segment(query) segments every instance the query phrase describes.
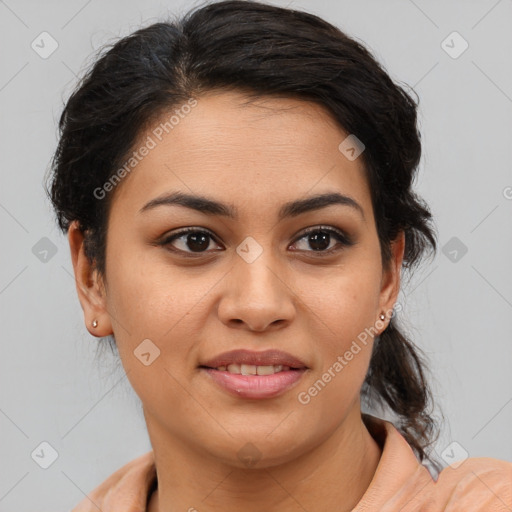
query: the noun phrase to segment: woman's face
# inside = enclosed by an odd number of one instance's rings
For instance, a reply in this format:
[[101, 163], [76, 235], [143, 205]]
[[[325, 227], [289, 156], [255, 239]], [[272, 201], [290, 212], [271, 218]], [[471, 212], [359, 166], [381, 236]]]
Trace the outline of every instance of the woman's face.
[[[93, 305], [81, 296], [88, 324], [96, 317], [100, 325], [90, 332], [101, 337], [113, 332], [129, 380], [140, 397], [152, 441], [179, 442], [181, 446], [233, 465], [244, 465], [244, 450], [256, 452], [261, 464], [272, 465], [295, 458], [330, 437], [347, 418], [359, 418], [359, 393], [368, 368], [373, 342], [372, 334], [380, 333], [388, 323], [379, 321], [379, 313], [391, 311], [398, 292], [403, 240], [393, 246], [394, 261], [389, 271], [384, 272], [368, 186], [361, 158], [349, 158], [338, 148], [347, 136], [322, 108], [312, 103], [291, 99], [264, 98], [245, 106], [242, 93], [213, 92], [198, 98], [195, 106], [185, 109], [164, 129], [175, 108], [142, 135], [134, 150], [148, 148], [116, 189], [108, 223], [105, 294], [98, 279], [92, 281], [101, 299]], [[255, 365], [235, 366], [253, 361], [234, 354], [210, 364], [218, 355], [240, 349], [261, 354], [270, 350], [284, 351], [295, 359], [286, 370], [286, 355], [274, 354]], [[219, 205], [207, 207], [198, 200], [186, 206], [164, 200], [176, 193], [206, 199]], [[230, 371], [275, 374], [240, 376], [222, 368], [231, 363]], [[307, 202], [322, 194], [329, 194], [328, 201]], [[176, 235], [185, 228], [194, 228], [195, 233]]]

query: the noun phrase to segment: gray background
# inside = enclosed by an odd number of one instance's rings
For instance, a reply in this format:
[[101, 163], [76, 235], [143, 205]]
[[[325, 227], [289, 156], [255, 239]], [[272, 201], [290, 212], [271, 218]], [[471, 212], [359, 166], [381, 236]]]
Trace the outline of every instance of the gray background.
[[[132, 391], [116, 358], [106, 352], [95, 360], [96, 339], [87, 334], [76, 293], [67, 243], [56, 227], [41, 184], [56, 142], [56, 123], [64, 102], [96, 48], [166, 15], [167, 10], [182, 12], [196, 3], [180, 1], [119, 0], [106, 2], [96, 0], [48, 1], [0, 0], [0, 45], [3, 49], [0, 76], [0, 120], [1, 162], [0, 219], [2, 234], [0, 277], [0, 301], [2, 340], [0, 383], [0, 511], [69, 511], [87, 493], [123, 464], [150, 449], [138, 398]], [[420, 97], [420, 118], [424, 150], [417, 190], [429, 203], [436, 218], [441, 249], [435, 259], [421, 267], [401, 293], [402, 317], [411, 336], [430, 358], [436, 400], [449, 420], [436, 447], [437, 454], [490, 456], [512, 461], [512, 342], [512, 273], [510, 267], [512, 248], [512, 175], [511, 168], [512, 102], [512, 0], [453, 1], [397, 0], [332, 1], [284, 1], [272, 3], [304, 9], [326, 18], [367, 45], [395, 79], [414, 87]], [[45, 440], [60, 454], [48, 469], [42, 469], [30, 455]], [[45, 30], [59, 43], [56, 51], [44, 60], [30, 45]], [[465, 52], [453, 59], [441, 44], [455, 30], [470, 44]], [[452, 54], [462, 48], [462, 40], [448, 39]]]

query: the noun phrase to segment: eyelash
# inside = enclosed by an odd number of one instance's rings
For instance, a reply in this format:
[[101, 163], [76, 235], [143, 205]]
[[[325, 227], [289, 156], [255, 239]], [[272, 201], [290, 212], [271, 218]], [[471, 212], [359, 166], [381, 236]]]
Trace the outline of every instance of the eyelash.
[[[314, 250], [304, 251], [299, 250], [296, 252], [302, 252], [313, 253], [315, 257], [324, 257], [329, 256], [347, 247], [353, 246], [355, 243], [349, 236], [342, 231], [332, 227], [322, 226], [316, 226], [303, 231], [292, 243], [294, 244], [311, 234], [319, 232], [331, 235], [338, 241], [338, 247], [335, 246], [328, 250], [312, 251]], [[158, 245], [163, 246], [170, 246], [171, 242], [192, 233], [199, 234], [204, 234], [217, 243], [216, 238], [212, 233], [206, 230], [192, 227], [185, 228], [163, 239]], [[170, 251], [180, 253], [186, 257], [197, 258], [211, 251], [194, 252], [190, 251], [185, 251], [171, 247]]]

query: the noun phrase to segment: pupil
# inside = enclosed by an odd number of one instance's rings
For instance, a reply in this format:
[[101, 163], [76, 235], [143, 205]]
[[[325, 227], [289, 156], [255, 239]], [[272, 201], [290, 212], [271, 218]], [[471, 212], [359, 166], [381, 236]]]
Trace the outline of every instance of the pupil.
[[192, 251], [196, 250], [200, 251], [208, 248], [209, 242], [209, 235], [205, 234], [189, 234], [187, 238], [187, 243], [189, 247]]
[[[187, 237], [187, 244], [191, 250], [199, 252], [208, 248], [209, 242], [209, 235], [205, 234], [189, 234]], [[330, 239], [330, 234], [323, 232], [319, 232], [309, 235], [309, 243], [313, 250], [318, 251], [324, 250], [329, 247]]]
[[318, 232], [310, 235], [309, 240], [310, 245], [313, 250], [325, 250], [329, 246], [330, 238], [330, 234], [323, 232]]

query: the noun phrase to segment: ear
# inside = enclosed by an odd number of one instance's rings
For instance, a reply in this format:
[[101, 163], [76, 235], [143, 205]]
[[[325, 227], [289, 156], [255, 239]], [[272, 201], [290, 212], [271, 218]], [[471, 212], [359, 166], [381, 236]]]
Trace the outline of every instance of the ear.
[[387, 327], [394, 306], [399, 295], [401, 279], [401, 271], [405, 247], [405, 234], [403, 229], [391, 243], [391, 259], [388, 268], [383, 270], [380, 295], [378, 316], [383, 313], [387, 318], [383, 321]]
[[[87, 329], [93, 336], [100, 337], [108, 336], [113, 333], [110, 318], [106, 305], [106, 293], [104, 284], [98, 272], [91, 264], [85, 254], [84, 245], [84, 234], [79, 228], [78, 221], [73, 221], [70, 225], [68, 231], [68, 240], [70, 248], [77, 292], [80, 303], [84, 313], [84, 318]], [[97, 320], [97, 328], [92, 325], [94, 320]]]

